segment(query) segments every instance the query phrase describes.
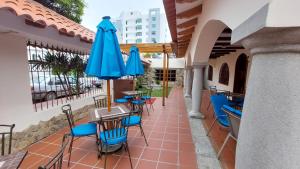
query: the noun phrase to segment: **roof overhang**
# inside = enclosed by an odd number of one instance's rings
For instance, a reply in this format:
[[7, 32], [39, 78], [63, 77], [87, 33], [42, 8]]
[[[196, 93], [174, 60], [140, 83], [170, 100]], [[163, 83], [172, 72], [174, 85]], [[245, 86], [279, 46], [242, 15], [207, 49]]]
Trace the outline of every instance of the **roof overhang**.
[[196, 26], [198, 22], [198, 16], [201, 15], [202, 11], [202, 0], [163, 0], [164, 5], [168, 22], [171, 34], [172, 40], [175, 45], [174, 45], [177, 57], [183, 57], [185, 54], [188, 47]]
[[136, 46], [139, 50], [140, 53], [173, 53], [172, 46], [170, 43], [140, 43], [138, 44], [120, 44], [120, 47], [123, 52], [129, 53], [130, 51], [131, 46]]

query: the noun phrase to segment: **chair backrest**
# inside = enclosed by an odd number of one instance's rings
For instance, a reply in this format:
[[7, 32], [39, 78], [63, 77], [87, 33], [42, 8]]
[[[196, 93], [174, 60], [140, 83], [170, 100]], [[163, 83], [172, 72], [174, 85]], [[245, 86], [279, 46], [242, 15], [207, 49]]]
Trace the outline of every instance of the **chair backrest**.
[[208, 89], [209, 87], [209, 92], [210, 96], [215, 94], [216, 92], [217, 94], [217, 90], [216, 86], [209, 86]]
[[[15, 127], [15, 124], [9, 125], [1, 125], [0, 123], [0, 129], [1, 127], [0, 131], [1, 145], [1, 156], [6, 155], [5, 150], [5, 146], [8, 144], [8, 147], [7, 154], [10, 154], [11, 153], [12, 141], [13, 128]], [[8, 143], [7, 143], [6, 139], [8, 139]]]
[[54, 154], [54, 156], [47, 164], [43, 166], [39, 166], [39, 168], [37, 169], [60, 169], [62, 168], [63, 158], [64, 153], [65, 149], [68, 144], [70, 139], [69, 134], [65, 134], [63, 137], [61, 146], [59, 150], [55, 156]]
[[240, 123], [242, 112], [233, 108], [229, 106], [226, 106], [226, 105], [222, 107], [222, 110], [227, 114], [229, 121], [229, 125], [230, 123], [229, 127], [231, 135], [236, 139], [238, 138], [238, 134], [240, 125]]
[[104, 134], [105, 142], [108, 142], [109, 140], [113, 140], [117, 138], [124, 137], [126, 137], [127, 139], [128, 127], [125, 127], [123, 124], [124, 119], [129, 119], [130, 121], [130, 115], [128, 114], [124, 115], [119, 115], [112, 118], [106, 119], [101, 118], [100, 121], [100, 132], [103, 132]]
[[221, 109], [223, 105], [229, 105], [229, 102], [226, 95], [222, 94], [215, 94], [210, 97], [212, 105], [213, 105], [213, 108], [216, 115], [216, 117], [226, 115]]
[[153, 86], [151, 86], [147, 89], [148, 92], [148, 96], [152, 97], [150, 96], [152, 96]]
[[99, 96], [95, 96], [93, 97], [95, 106], [96, 108], [100, 108], [107, 107], [107, 100], [108, 102], [107, 97], [106, 95], [97, 95]]
[[73, 113], [71, 107], [71, 105], [69, 104], [62, 106], [62, 108], [61, 108], [63, 113], [66, 115], [68, 122], [71, 132], [72, 134], [73, 132], [72, 128], [75, 126], [75, 125]]

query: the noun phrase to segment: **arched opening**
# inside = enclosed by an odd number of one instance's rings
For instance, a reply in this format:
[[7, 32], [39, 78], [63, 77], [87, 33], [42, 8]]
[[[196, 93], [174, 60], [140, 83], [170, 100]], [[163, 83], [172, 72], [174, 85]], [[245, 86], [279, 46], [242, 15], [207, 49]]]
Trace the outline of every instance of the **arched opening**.
[[213, 67], [210, 65], [209, 64], [208, 71], [208, 78], [207, 79], [211, 81], [212, 81], [213, 77]]
[[228, 85], [229, 81], [229, 68], [227, 63], [223, 63], [220, 70], [219, 77], [219, 83], [226, 85]]
[[233, 92], [235, 93], [239, 93], [243, 94], [245, 93], [246, 83], [247, 73], [248, 63], [248, 59], [246, 55], [245, 54], [241, 54], [238, 58], [236, 62], [235, 74], [234, 81], [234, 85]]

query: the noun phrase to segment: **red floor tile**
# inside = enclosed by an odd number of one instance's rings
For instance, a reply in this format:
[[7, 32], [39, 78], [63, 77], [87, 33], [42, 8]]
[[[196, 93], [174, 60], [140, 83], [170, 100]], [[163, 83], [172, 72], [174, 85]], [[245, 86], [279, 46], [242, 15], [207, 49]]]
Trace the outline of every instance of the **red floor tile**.
[[[161, 98], [157, 98], [154, 104], [155, 110], [150, 112], [150, 116], [144, 112], [143, 117], [143, 127], [149, 146], [146, 146], [144, 138], [141, 134], [139, 127], [131, 127], [129, 130], [128, 139], [129, 149], [132, 159], [134, 169], [180, 169], [193, 169], [197, 167], [196, 159], [194, 147], [192, 140], [190, 128], [187, 113], [185, 109], [182, 92], [182, 88], [174, 88], [166, 102], [166, 107], [161, 107]], [[94, 137], [86, 137], [78, 139], [74, 142], [71, 160], [70, 167], [66, 166], [69, 154], [67, 150], [65, 151], [64, 156], [63, 168], [83, 168], [103, 168], [105, 155], [102, 156], [102, 160], [97, 158], [97, 148]], [[61, 139], [64, 133], [69, 132], [69, 128], [66, 127], [33, 145], [28, 148], [29, 152], [22, 165], [21, 168], [35, 168], [49, 160], [48, 156], [58, 151], [61, 143]], [[128, 155], [122, 148], [120, 151], [107, 155], [107, 169], [131, 169], [130, 165]], [[84, 118], [77, 123], [84, 123], [88, 121], [88, 118]], [[216, 142], [220, 142], [223, 140], [219, 140]]]

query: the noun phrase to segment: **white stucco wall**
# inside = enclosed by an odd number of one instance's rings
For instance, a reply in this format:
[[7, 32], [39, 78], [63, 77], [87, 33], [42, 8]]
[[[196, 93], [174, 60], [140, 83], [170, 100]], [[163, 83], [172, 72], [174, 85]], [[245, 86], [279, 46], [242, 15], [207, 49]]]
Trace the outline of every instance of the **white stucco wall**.
[[[212, 81], [208, 80], [207, 81], [207, 76], [205, 76], [206, 78], [205, 80], [207, 85], [210, 86], [216, 86], [217, 88], [218, 89], [230, 91], [233, 91], [234, 83], [235, 72], [236, 62], [239, 56], [243, 53], [249, 56], [249, 55], [248, 51], [244, 50], [237, 50], [237, 52], [231, 53], [227, 55], [225, 55], [215, 59], [210, 59], [208, 63], [209, 66], [210, 64], [213, 68], [213, 77]], [[222, 64], [226, 62], [228, 64], [229, 70], [229, 81], [228, 85], [226, 85], [219, 83], [219, 75]], [[249, 57], [248, 60], [248, 64], [247, 79], [248, 79], [249, 70], [251, 62], [251, 57]], [[206, 71], [206, 75], [208, 72], [209, 71]], [[246, 82], [246, 88], [247, 86], [247, 81]]]
[[[185, 66], [185, 59], [183, 58], [170, 58], [169, 61], [169, 69], [177, 69], [184, 68]], [[163, 67], [163, 59], [149, 59], [151, 62], [151, 68], [162, 69]]]
[[[0, 124], [16, 124], [14, 131], [21, 131], [32, 125], [38, 124], [41, 121], [45, 121], [50, 119], [55, 116], [59, 115], [61, 112], [61, 105], [59, 105], [49, 108], [46, 110], [35, 112], [32, 102], [29, 73], [28, 67], [27, 52], [27, 46], [26, 48], [27, 39], [26, 38], [15, 33], [0, 33], [0, 87]], [[73, 110], [79, 109], [84, 106], [93, 104], [93, 99], [91, 94], [91, 96], [73, 101], [70, 103]], [[111, 80], [111, 94], [113, 97], [113, 84]], [[102, 88], [106, 89], [106, 83], [105, 81]], [[105, 89], [103, 94], [107, 94]]]

